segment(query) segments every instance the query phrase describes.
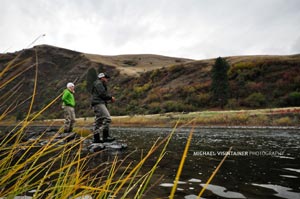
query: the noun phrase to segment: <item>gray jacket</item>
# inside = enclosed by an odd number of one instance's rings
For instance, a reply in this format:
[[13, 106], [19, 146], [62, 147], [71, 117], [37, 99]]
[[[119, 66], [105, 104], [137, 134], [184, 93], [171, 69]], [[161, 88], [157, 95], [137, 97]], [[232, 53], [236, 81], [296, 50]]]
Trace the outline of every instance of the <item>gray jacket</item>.
[[107, 104], [108, 101], [112, 100], [112, 96], [108, 94], [107, 89], [107, 87], [105, 83], [98, 79], [94, 82], [92, 90], [92, 96], [91, 105], [93, 106], [99, 104]]

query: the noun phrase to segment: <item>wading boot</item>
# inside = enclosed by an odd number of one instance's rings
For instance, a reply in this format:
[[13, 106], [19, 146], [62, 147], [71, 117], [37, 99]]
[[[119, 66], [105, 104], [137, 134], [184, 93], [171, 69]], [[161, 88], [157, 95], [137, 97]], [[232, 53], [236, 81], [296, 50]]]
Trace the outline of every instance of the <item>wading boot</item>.
[[103, 130], [103, 141], [106, 142], [112, 142], [116, 139], [110, 136], [109, 135], [109, 130], [105, 128]]
[[95, 134], [94, 132], [94, 143], [103, 143], [102, 139], [101, 141], [100, 139], [100, 135], [97, 131]]

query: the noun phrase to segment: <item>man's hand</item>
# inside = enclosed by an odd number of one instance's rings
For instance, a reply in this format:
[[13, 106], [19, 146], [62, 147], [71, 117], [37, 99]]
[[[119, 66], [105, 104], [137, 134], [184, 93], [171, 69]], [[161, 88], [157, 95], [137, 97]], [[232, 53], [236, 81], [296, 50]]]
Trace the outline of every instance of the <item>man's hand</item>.
[[111, 102], [114, 103], [116, 99], [114, 98], [116, 97], [112, 97]]

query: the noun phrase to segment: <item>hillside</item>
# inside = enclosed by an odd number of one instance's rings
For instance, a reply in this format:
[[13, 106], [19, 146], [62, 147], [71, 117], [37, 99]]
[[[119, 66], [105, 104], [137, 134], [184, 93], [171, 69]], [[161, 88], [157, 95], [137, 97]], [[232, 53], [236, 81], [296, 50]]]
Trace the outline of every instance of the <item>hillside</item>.
[[[105, 71], [112, 76], [109, 86], [110, 90], [117, 99], [117, 103], [109, 106], [113, 115], [142, 114], [149, 114], [169, 112], [185, 112], [198, 111], [217, 108], [210, 99], [210, 71], [215, 59], [203, 60], [194, 60], [156, 55], [126, 55], [108, 56], [87, 54], [47, 45], [41, 45], [13, 53], [0, 54], [0, 68], [1, 72], [0, 81], [0, 109], [1, 113], [8, 113], [7, 118], [15, 118], [20, 119], [25, 116], [29, 107], [34, 85], [36, 68], [38, 72], [37, 87], [33, 111], [39, 111], [63, 91], [67, 82], [71, 81], [76, 83], [77, 117], [93, 116], [89, 105], [90, 94], [86, 91], [86, 76], [88, 69], [93, 67], [98, 71]], [[300, 100], [298, 100], [300, 89], [300, 55], [292, 55], [288, 56], [245, 56], [225, 57], [231, 66], [228, 75], [230, 82], [230, 99], [226, 107], [228, 109], [268, 108], [275, 107], [300, 106]], [[61, 102], [58, 101], [43, 114], [41, 118], [62, 118]]]
[[152, 70], [170, 66], [175, 64], [178, 63], [185, 63], [194, 60], [179, 58], [175, 58], [157, 55], [144, 54], [136, 55], [126, 55], [110, 56], [106, 56], [91, 54], [84, 54], [86, 58], [93, 62], [103, 65], [115, 67], [118, 71], [119, 70], [122, 75], [134, 76], [138, 76], [141, 74]]

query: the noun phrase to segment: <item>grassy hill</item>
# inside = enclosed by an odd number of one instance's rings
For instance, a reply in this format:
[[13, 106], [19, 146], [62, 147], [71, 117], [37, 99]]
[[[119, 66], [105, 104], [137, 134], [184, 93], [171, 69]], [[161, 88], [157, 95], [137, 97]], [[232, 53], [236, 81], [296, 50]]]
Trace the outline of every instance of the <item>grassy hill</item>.
[[118, 70], [119, 70], [122, 75], [133, 76], [138, 76], [143, 73], [146, 72], [151, 71], [155, 69], [159, 69], [165, 67], [171, 66], [177, 63], [185, 63], [194, 60], [179, 58], [175, 58], [157, 55], [145, 54], [134, 55], [134, 54], [129, 55], [107, 56], [98, 55], [92, 54], [84, 54], [86, 58], [93, 62], [103, 65], [114, 67]]
[[[6, 118], [21, 118], [26, 115], [32, 98], [35, 82], [37, 82], [36, 94], [34, 98], [33, 112], [39, 111], [61, 93], [69, 81], [75, 82], [77, 106], [76, 111], [78, 117], [87, 117], [93, 115], [90, 108], [89, 95], [86, 89], [86, 76], [88, 69], [95, 68], [98, 72], [103, 71], [110, 74], [112, 78], [109, 84], [109, 89], [117, 99], [115, 105], [109, 105], [113, 115], [153, 114], [171, 112], [189, 112], [207, 110], [218, 110], [211, 98], [210, 93], [210, 86], [211, 82], [210, 71], [215, 59], [203, 60], [193, 60], [181, 58], [142, 54], [138, 55], [126, 55], [108, 56], [87, 54], [47, 45], [40, 45], [30, 49], [26, 49], [13, 53], [0, 54], [0, 69], [1, 73], [0, 80], [0, 110], [2, 115], [7, 113]], [[244, 109], [300, 106], [300, 55], [291, 55], [289, 56], [245, 56], [225, 57], [231, 66], [228, 72], [230, 87], [230, 98], [225, 109]], [[61, 101], [57, 100], [48, 110], [44, 112], [41, 118], [62, 118]], [[35, 80], [36, 70], [38, 75]]]

